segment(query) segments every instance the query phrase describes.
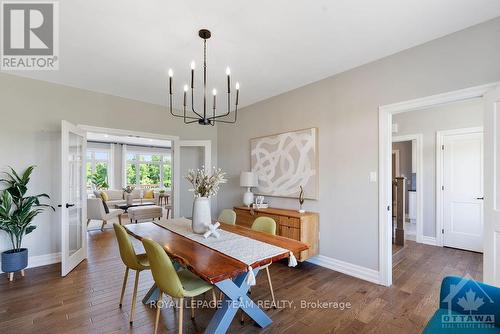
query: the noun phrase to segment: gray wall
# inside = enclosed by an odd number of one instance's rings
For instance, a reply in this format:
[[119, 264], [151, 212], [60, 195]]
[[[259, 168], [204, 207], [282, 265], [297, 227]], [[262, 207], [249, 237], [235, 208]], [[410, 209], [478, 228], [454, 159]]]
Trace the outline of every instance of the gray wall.
[[[493, 82], [500, 81], [500, 18], [493, 20], [407, 50], [391, 56], [305, 86], [244, 108], [239, 115], [238, 125], [220, 125], [218, 141], [219, 165], [229, 173], [230, 181], [219, 196], [219, 208], [229, 207], [240, 204], [243, 191], [238, 184], [239, 172], [250, 169], [249, 152], [249, 138], [309, 127], [319, 127], [320, 191], [320, 201], [306, 201], [305, 208], [320, 212], [320, 251], [322, 255], [373, 269], [378, 270], [378, 183], [369, 183], [369, 171], [378, 171], [378, 110], [379, 106]], [[290, 199], [270, 198], [271, 206], [296, 209], [298, 201]], [[244, 100], [244, 91], [240, 97]]]
[[[8, 164], [20, 170], [31, 164], [37, 165], [30, 186], [30, 193], [48, 193], [53, 198], [52, 204], [57, 205], [60, 192], [60, 128], [61, 120], [66, 120], [74, 124], [83, 124], [102, 127], [125, 129], [169, 135], [176, 135], [184, 139], [201, 140], [212, 140], [212, 161], [217, 161], [217, 128], [184, 125], [181, 119], [174, 119], [164, 107], [108, 95], [0, 73], [0, 169], [3, 170]], [[23, 245], [29, 248], [31, 256], [55, 253], [60, 251], [60, 225], [57, 214], [47, 212], [36, 218], [37, 229], [25, 238]], [[5, 233], [0, 233], [0, 251], [11, 248]]]
[[470, 127], [483, 126], [483, 111], [481, 99], [474, 99], [463, 102], [450, 104], [425, 110], [410, 112], [399, 114], [393, 116], [393, 123], [398, 124], [398, 133], [393, 135], [423, 134], [423, 189], [424, 193], [423, 208], [423, 232], [424, 236], [436, 237], [435, 205], [436, 197], [436, 164], [435, 160], [436, 148], [436, 132], [442, 130], [447, 130]]
[[399, 167], [400, 176], [406, 177], [406, 184], [405, 205], [405, 211], [408, 215], [409, 205], [409, 196], [408, 192], [410, 188], [411, 181], [412, 167], [412, 141], [404, 141], [402, 142], [397, 142], [392, 144], [392, 149], [399, 151], [400, 166]]

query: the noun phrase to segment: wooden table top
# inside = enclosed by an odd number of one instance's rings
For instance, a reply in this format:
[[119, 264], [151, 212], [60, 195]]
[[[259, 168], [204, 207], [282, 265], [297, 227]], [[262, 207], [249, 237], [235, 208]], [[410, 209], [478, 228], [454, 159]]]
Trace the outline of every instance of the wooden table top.
[[[244, 263], [199, 243], [169, 230], [154, 223], [129, 224], [125, 226], [129, 234], [138, 239], [149, 238], [159, 243], [171, 258], [179, 262], [201, 278], [212, 284], [234, 277], [247, 271], [247, 267]], [[306, 244], [290, 239], [278, 236], [274, 236], [259, 232], [240, 226], [232, 226], [221, 224], [223, 229], [238, 234], [290, 250], [295, 254], [299, 254], [299, 252], [309, 248]], [[278, 261], [290, 255], [286, 253], [281, 255], [252, 264], [253, 268], [272, 262]]]

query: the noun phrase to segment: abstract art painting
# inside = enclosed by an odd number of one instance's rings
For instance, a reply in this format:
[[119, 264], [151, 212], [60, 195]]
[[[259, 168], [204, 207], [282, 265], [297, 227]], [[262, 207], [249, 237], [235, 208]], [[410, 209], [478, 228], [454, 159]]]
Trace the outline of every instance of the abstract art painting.
[[318, 199], [318, 182], [319, 178], [318, 165], [317, 128], [310, 128], [263, 137], [255, 138], [250, 140], [251, 148], [251, 165], [252, 171], [256, 173], [259, 181], [259, 185], [256, 191], [257, 194], [280, 197], [298, 197], [301, 185], [304, 189], [304, 196], [308, 199]]

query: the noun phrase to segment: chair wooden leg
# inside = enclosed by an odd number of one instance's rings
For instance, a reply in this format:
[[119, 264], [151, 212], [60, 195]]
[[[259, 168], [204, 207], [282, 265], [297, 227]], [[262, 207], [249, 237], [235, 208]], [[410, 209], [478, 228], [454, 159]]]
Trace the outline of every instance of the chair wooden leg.
[[138, 283], [140, 271], [138, 269], [136, 272], [134, 286], [132, 301], [130, 317], [130, 323], [132, 326], [133, 322], [135, 311], [136, 302], [137, 292]]
[[118, 215], [119, 224], [122, 225], [123, 225], [122, 222], [122, 215], [120, 215], [122, 214]]
[[183, 312], [184, 302], [183, 304], [184, 299], [182, 298], [180, 298], [179, 303], [179, 315], [178, 313], [179, 320], [179, 324], [178, 333], [181, 334], [182, 334], [183, 330]]
[[89, 224], [91, 220], [92, 219], [87, 219], [87, 228]]
[[128, 277], [129, 269], [127, 266], [125, 272], [124, 276], [122, 288], [120, 300], [119, 307], [121, 308], [122, 306], [124, 294], [126, 287]]
[[107, 225], [107, 221], [105, 220], [104, 220], [103, 219], [101, 227], [101, 231], [104, 231], [104, 227], [106, 223]]
[[8, 273], [8, 277], [10, 282], [12, 282], [14, 279], [14, 274], [15, 273], [12, 272]]
[[266, 270], [269, 286], [272, 298], [272, 306], [275, 310], [276, 309], [276, 305], [274, 293], [272, 283], [270, 274], [269, 269], [269, 267], [266, 267]]
[[195, 313], [194, 306], [195, 306], [194, 302], [194, 298], [192, 296], [191, 301], [191, 318], [193, 321], [195, 317]]
[[160, 293], [159, 297], [157, 301], [156, 312], [156, 316], [154, 330], [154, 334], [156, 334], [158, 329], [160, 313], [161, 311], [161, 307], [159, 307], [160, 302], [163, 298], [163, 292], [160, 291]]
[[25, 271], [23, 268], [21, 271], [21, 276], [24, 277], [25, 275]]

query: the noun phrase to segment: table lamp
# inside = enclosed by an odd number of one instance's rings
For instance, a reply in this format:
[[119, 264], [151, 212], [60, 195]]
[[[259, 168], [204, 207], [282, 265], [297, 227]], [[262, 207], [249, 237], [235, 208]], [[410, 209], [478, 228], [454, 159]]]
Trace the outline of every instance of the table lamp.
[[240, 186], [242, 187], [246, 187], [247, 189], [243, 197], [243, 203], [248, 207], [252, 206], [251, 205], [254, 201], [254, 196], [252, 192], [251, 193], [251, 188], [254, 187], [258, 186], [258, 180], [256, 174], [252, 172], [241, 172], [240, 179]]

